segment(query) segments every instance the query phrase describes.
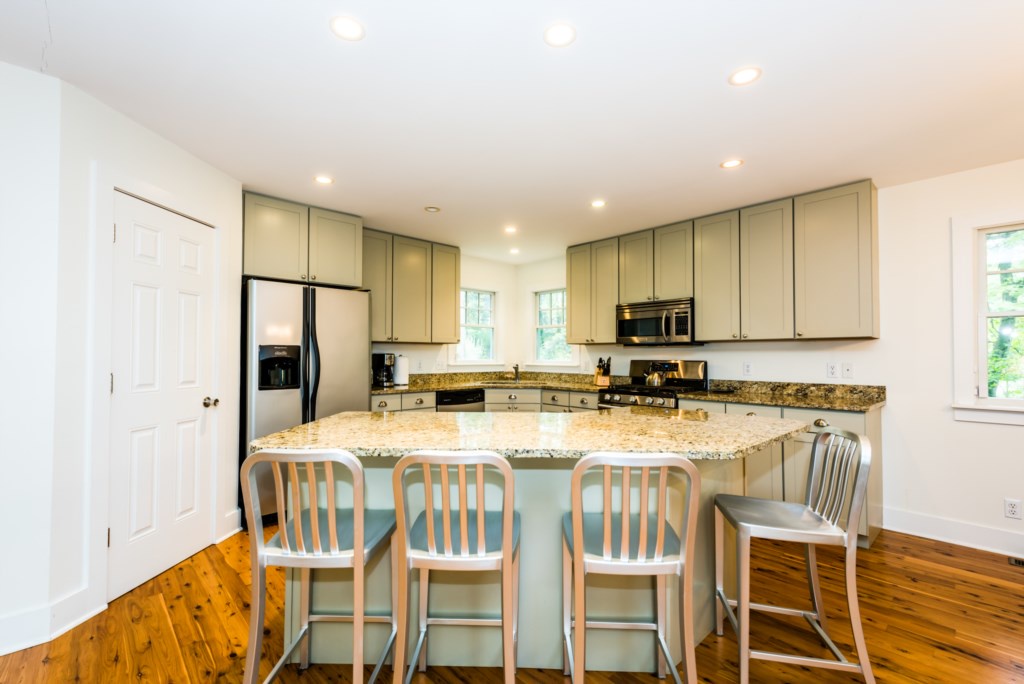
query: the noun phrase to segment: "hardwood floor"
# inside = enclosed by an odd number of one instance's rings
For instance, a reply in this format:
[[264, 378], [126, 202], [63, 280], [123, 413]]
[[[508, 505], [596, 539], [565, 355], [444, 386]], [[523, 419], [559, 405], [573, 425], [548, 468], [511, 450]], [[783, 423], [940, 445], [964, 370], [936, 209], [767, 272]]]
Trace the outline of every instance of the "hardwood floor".
[[[1004, 556], [884, 531], [871, 550], [859, 552], [859, 584], [866, 639], [878, 683], [977, 683], [1024, 682], [1024, 568], [1010, 566]], [[107, 610], [49, 643], [0, 658], [0, 682], [177, 682], [240, 681], [247, 641], [249, 582], [248, 540], [244, 532], [207, 549], [111, 603]], [[756, 545], [752, 567], [756, 568], [755, 600], [775, 601], [797, 585], [802, 600], [802, 556], [797, 548], [770, 543]], [[758, 615], [753, 625], [753, 646], [826, 654], [803, 621]], [[725, 637], [708, 636], [698, 648], [698, 675], [701, 681], [726, 684], [737, 681], [736, 644], [727, 626]], [[842, 600], [839, 555], [820, 551], [825, 598], [837, 642], [848, 650], [851, 639]], [[283, 573], [272, 569], [269, 579], [262, 676], [283, 649]], [[752, 681], [806, 683], [863, 681], [855, 675], [762, 662], [752, 663]], [[501, 682], [500, 669], [432, 667], [413, 682]], [[311, 683], [351, 681], [349, 666], [314, 665], [304, 673], [289, 665], [279, 681]], [[641, 684], [661, 681], [647, 674], [588, 673], [587, 681], [597, 684]], [[538, 684], [568, 683], [558, 670], [519, 670], [517, 681]]]

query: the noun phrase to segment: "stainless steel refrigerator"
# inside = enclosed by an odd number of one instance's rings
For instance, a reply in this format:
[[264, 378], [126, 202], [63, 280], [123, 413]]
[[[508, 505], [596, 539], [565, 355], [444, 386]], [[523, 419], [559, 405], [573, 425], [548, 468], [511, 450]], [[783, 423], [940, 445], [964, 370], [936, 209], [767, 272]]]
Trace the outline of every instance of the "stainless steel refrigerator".
[[[250, 440], [346, 410], [369, 410], [370, 380], [369, 292], [250, 279], [245, 284], [247, 334], [245, 378], [246, 411], [242, 457], [244, 461]], [[276, 511], [272, 482], [260, 482], [261, 506], [264, 514]]]

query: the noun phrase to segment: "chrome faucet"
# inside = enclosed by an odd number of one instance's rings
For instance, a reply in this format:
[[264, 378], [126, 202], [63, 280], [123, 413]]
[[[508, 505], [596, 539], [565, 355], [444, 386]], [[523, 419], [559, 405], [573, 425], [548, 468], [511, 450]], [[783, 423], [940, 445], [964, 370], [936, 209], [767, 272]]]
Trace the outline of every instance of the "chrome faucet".
[[514, 382], [519, 384], [520, 380], [520, 368], [518, 364], [513, 365], [514, 377]]

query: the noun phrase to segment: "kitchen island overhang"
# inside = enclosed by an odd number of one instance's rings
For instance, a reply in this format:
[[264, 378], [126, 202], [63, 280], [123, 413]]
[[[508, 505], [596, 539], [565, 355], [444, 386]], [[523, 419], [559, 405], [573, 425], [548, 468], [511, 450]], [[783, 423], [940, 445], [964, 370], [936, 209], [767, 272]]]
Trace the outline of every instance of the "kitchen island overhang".
[[[368, 507], [392, 507], [391, 471], [398, 458], [417, 449], [489, 449], [508, 458], [515, 472], [516, 507], [521, 513], [522, 545], [518, 663], [519, 667], [561, 668], [561, 515], [570, 510], [570, 474], [577, 459], [593, 451], [674, 452], [695, 460], [702, 479], [696, 544], [694, 600], [695, 633], [699, 642], [712, 630], [714, 614], [713, 501], [718, 493], [744, 494], [744, 459], [771, 445], [798, 436], [809, 427], [795, 420], [677, 410], [633, 408], [572, 413], [519, 413], [345, 412], [252, 441], [250, 452], [266, 448], [309, 448], [344, 449], [358, 456], [364, 464]], [[500, 666], [501, 658], [500, 629], [450, 627], [432, 630], [427, 645], [429, 662], [440, 665]], [[655, 651], [652, 635], [639, 631], [588, 631], [588, 670], [652, 671]], [[462, 578], [455, 572], [431, 580], [431, 611], [474, 612], [482, 616], [500, 614], [498, 579]], [[593, 614], [645, 620], [653, 613], [653, 592], [642, 579], [602, 576], [588, 586], [588, 610]], [[349, 624], [320, 623], [313, 630], [312, 656], [315, 662], [351, 663]], [[314, 610], [343, 611], [351, 606], [351, 572], [321, 570], [314, 578]], [[365, 603], [370, 613], [389, 612], [391, 601], [389, 553], [368, 569]], [[298, 626], [297, 584], [290, 579], [286, 586], [285, 640], [291, 639]], [[679, 659], [675, 582], [669, 582], [669, 641], [674, 658]], [[366, 653], [375, 653], [383, 646], [387, 628], [370, 626], [365, 635]], [[410, 605], [417, 605], [415, 582]]]

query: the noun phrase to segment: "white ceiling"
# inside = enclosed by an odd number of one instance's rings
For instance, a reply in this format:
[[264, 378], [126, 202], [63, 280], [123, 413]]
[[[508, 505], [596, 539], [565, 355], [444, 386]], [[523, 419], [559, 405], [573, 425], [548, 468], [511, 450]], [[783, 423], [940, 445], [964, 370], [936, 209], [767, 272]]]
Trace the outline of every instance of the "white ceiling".
[[[361, 215], [368, 226], [462, 246], [464, 253], [518, 264], [554, 257], [568, 245], [869, 177], [882, 187], [1024, 157], [1024, 0], [636, 0], [628, 3], [599, 0], [162, 0], [5, 0], [0, 7], [0, 59], [49, 74], [75, 85], [231, 175], [251, 190]], [[333, 37], [328, 22], [337, 14], [355, 17], [367, 28], [365, 40], [351, 44]], [[574, 24], [579, 37], [569, 48], [555, 49], [542, 43], [542, 31], [555, 20]], [[764, 69], [761, 81], [741, 89], [727, 85], [728, 74], [746, 64]], [[739, 170], [723, 171], [718, 163], [733, 156], [747, 160]], [[311, 179], [320, 172], [336, 177], [332, 186], [316, 186]], [[604, 210], [589, 207], [596, 196], [608, 199]], [[502, 233], [509, 223], [521, 229], [515, 238]], [[427, 204], [443, 208], [436, 216], [422, 211]]]

